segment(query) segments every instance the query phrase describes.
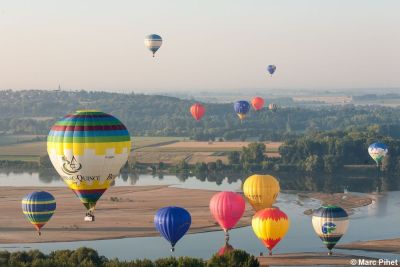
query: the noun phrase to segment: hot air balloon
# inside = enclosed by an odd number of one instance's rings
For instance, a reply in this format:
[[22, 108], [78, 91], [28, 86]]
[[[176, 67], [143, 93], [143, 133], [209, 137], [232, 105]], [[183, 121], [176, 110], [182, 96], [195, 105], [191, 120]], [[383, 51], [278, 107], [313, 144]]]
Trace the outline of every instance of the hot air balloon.
[[267, 70], [271, 76], [273, 75], [276, 70], [276, 66], [274, 65], [268, 65]]
[[180, 207], [170, 206], [172, 207], [165, 207], [158, 210], [154, 218], [154, 225], [157, 230], [164, 238], [170, 242], [171, 246], [171, 250], [173, 253], [175, 245], [186, 233], [189, 229], [191, 224], [191, 217], [188, 211]]
[[243, 120], [246, 116], [250, 109], [250, 104], [246, 101], [241, 100], [243, 101], [238, 101], [234, 103], [234, 109], [238, 116], [239, 116], [240, 120]]
[[198, 103], [194, 103], [190, 108], [190, 111], [194, 119], [198, 121], [202, 118], [205, 113], [205, 109], [204, 106]]
[[278, 107], [277, 106], [275, 103], [271, 103], [270, 105], [269, 103], [268, 109], [274, 112], [276, 112]]
[[262, 109], [264, 105], [264, 99], [260, 97], [256, 97], [252, 99], [251, 103], [254, 109], [255, 110], [257, 111]]
[[377, 142], [378, 143], [374, 143], [369, 146], [368, 151], [369, 154], [373, 159], [376, 163], [378, 167], [379, 166], [384, 158], [387, 154], [388, 152], [388, 148], [385, 144]]
[[276, 207], [271, 208], [267, 208], [259, 211], [253, 216], [252, 222], [252, 226], [253, 230], [256, 235], [264, 244], [269, 250], [269, 254], [272, 255], [272, 250], [280, 240], [284, 237], [287, 232], [289, 228], [289, 220], [286, 214]]
[[316, 233], [320, 238], [329, 250], [329, 255], [332, 255], [332, 251], [331, 251], [336, 244], [345, 233], [347, 231], [349, 222], [348, 215], [345, 210], [337, 206], [330, 206], [324, 206], [314, 211], [313, 215], [312, 220], [313, 227]]
[[279, 183], [277, 179], [270, 175], [252, 175], [246, 179], [243, 185], [243, 192], [245, 196], [255, 211], [258, 211], [265, 208], [271, 208], [277, 197], [280, 191]]
[[210, 211], [213, 216], [218, 223], [224, 231], [226, 235], [226, 242], [230, 241], [229, 240], [229, 235], [228, 231], [232, 229], [241, 218], [245, 210], [245, 202], [240, 194], [232, 192], [219, 192], [212, 197], [209, 205]]
[[144, 42], [146, 47], [153, 53], [153, 58], [155, 55], [155, 54], [160, 47], [161, 47], [162, 43], [162, 39], [159, 35], [155, 34], [151, 34], [151, 35], [146, 36]]
[[218, 250], [217, 255], [221, 256], [234, 250], [233, 246], [232, 246], [227, 242], [226, 241], [225, 245]]
[[66, 116], [55, 124], [51, 129], [47, 141], [47, 150], [51, 161], [56, 170], [68, 186], [78, 197], [88, 211], [84, 221], [93, 221], [94, 217], [93, 213], [98, 200], [111, 184], [119, 173], [120, 169], [126, 162], [131, 148], [131, 142], [129, 133], [124, 125], [116, 118], [108, 114], [94, 110], [82, 110]]
[[50, 193], [43, 191], [38, 192], [33, 192], [25, 196], [22, 200], [22, 208], [23, 212], [27, 218], [34, 226], [38, 232], [39, 235], [41, 235], [41, 229], [50, 219], [54, 213], [56, 209], [56, 202], [54, 197]]

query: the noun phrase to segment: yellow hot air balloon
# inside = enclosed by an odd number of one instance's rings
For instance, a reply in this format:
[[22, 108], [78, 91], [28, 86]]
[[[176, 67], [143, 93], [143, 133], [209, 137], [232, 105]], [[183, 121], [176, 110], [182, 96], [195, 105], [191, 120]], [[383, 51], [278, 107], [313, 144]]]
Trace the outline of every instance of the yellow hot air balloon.
[[86, 221], [93, 221], [94, 217], [93, 213], [97, 201], [112, 183], [127, 160], [130, 151], [131, 143], [130, 136], [125, 126], [116, 118], [108, 114], [94, 110], [83, 110], [65, 116], [52, 127], [47, 139], [47, 149], [49, 157], [56, 170], [67, 185], [78, 197], [88, 211], [85, 218]]
[[253, 230], [256, 235], [264, 244], [269, 250], [269, 254], [272, 255], [272, 250], [281, 240], [286, 234], [289, 228], [290, 223], [288, 218], [286, 214], [276, 207], [271, 208], [267, 208], [259, 211], [253, 216], [252, 222], [252, 226]]
[[277, 197], [280, 191], [279, 181], [274, 177], [270, 175], [252, 175], [246, 179], [243, 185], [243, 191], [245, 196], [256, 212], [265, 208], [271, 208]]

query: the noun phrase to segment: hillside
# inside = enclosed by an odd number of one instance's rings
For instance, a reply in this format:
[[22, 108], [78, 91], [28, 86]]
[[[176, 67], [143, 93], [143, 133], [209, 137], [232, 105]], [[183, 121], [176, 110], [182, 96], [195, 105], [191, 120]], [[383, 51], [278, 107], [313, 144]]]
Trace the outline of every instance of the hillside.
[[232, 103], [206, 103], [206, 114], [202, 120], [198, 122], [193, 119], [188, 111], [193, 101], [159, 95], [129, 94], [102, 92], [72, 91], [42, 91], [38, 90], [18, 91], [0, 91], [0, 134], [37, 135], [46, 135], [52, 124], [59, 118], [78, 109], [99, 109], [118, 117], [128, 128], [131, 134], [137, 136], [180, 136], [191, 137], [198, 140], [206, 140], [221, 137], [227, 140], [237, 139], [268, 140], [280, 140], [306, 131], [327, 130], [340, 130], [351, 127], [368, 127], [384, 135], [400, 136], [400, 109], [376, 106], [357, 106], [349, 105], [314, 107], [281, 107], [274, 113], [266, 109], [256, 112], [251, 110], [246, 119], [242, 124], [234, 112]]

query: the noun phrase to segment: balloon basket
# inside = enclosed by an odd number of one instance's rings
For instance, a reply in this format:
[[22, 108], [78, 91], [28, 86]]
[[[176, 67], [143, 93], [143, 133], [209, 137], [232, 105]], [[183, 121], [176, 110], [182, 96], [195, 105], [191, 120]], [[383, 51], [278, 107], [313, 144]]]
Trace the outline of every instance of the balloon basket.
[[84, 217], [84, 221], [91, 222], [95, 221], [95, 217], [92, 215], [87, 215]]

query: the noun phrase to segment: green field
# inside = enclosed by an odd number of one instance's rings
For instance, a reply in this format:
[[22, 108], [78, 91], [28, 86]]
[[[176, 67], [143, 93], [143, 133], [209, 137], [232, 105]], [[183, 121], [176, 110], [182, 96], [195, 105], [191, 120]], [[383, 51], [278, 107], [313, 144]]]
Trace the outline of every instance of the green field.
[[35, 135], [0, 135], [0, 146], [16, 144], [20, 143], [31, 142], [37, 142], [38, 140], [38, 138], [42, 138], [45, 136]]

